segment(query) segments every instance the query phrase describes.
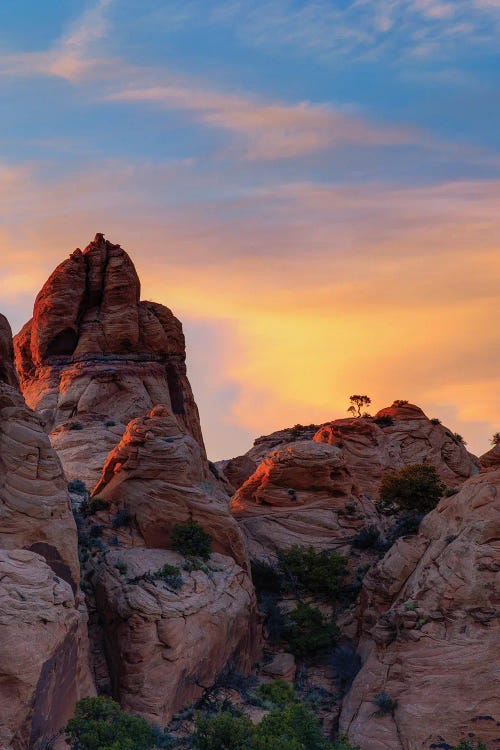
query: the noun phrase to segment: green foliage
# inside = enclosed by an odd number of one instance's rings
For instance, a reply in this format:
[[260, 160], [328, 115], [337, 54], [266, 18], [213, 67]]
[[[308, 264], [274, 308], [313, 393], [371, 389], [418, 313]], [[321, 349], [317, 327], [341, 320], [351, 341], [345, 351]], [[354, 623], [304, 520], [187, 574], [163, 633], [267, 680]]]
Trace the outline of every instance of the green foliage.
[[296, 701], [296, 696], [292, 685], [284, 680], [278, 679], [272, 682], [261, 684], [256, 691], [258, 697], [267, 702], [277, 707], [284, 707], [289, 704]]
[[126, 574], [128, 570], [128, 566], [126, 562], [122, 561], [117, 561], [114, 565], [114, 566], [120, 573], [124, 575]]
[[132, 519], [132, 517], [125, 508], [120, 508], [112, 520], [112, 526], [116, 529], [124, 527], [129, 525]]
[[84, 430], [84, 426], [82, 423], [78, 422], [72, 422], [71, 424], [70, 422], [68, 429], [74, 431]]
[[388, 415], [381, 415], [383, 416], [375, 417], [373, 421], [381, 428], [393, 426], [394, 424], [394, 420]]
[[359, 746], [353, 746], [349, 741], [347, 736], [343, 734], [333, 745], [331, 750], [360, 750]]
[[375, 695], [373, 702], [377, 706], [378, 710], [374, 714], [378, 716], [381, 716], [385, 714], [393, 714], [396, 709], [398, 705], [398, 702], [392, 698], [387, 692], [383, 691]]
[[442, 424], [440, 419], [436, 418], [431, 418], [430, 421], [433, 425], [438, 425]]
[[353, 539], [352, 546], [359, 549], [368, 549], [377, 546], [380, 539], [380, 533], [376, 526], [371, 525], [359, 532]]
[[252, 750], [272, 750], [278, 747], [284, 750], [325, 750], [330, 747], [323, 735], [319, 721], [306, 707], [298, 703], [291, 703], [284, 708], [271, 711], [263, 718], [256, 729], [250, 746]]
[[463, 436], [458, 433], [454, 433], [453, 435], [454, 441], [465, 446], [467, 444], [463, 437]]
[[371, 398], [366, 395], [362, 395], [354, 394], [349, 397], [351, 404], [347, 410], [349, 412], [353, 414], [353, 416], [361, 417], [361, 411], [362, 407], [369, 406], [371, 403]]
[[477, 744], [470, 740], [461, 740], [461, 742], [457, 745], [450, 749], [453, 750], [487, 750], [486, 746], [482, 741], [477, 741]]
[[223, 712], [214, 717], [200, 717], [196, 720], [195, 735], [194, 733], [195, 746], [200, 750], [243, 750], [249, 747], [249, 742], [254, 730], [252, 722], [245, 716], [237, 717], [228, 712]]
[[204, 560], [208, 559], [211, 551], [211, 536], [195, 521], [191, 519], [188, 522], [174, 526], [171, 535], [171, 542], [174, 549], [185, 556], [199, 557]]
[[68, 742], [73, 750], [149, 750], [155, 746], [154, 733], [144, 718], [125, 713], [116, 702], [109, 698], [99, 697], [82, 699], [77, 705], [74, 716], [68, 723], [66, 730]]
[[183, 580], [178, 567], [166, 564], [161, 568], [154, 572], [149, 571], [141, 575], [129, 580], [129, 583], [136, 584], [144, 581], [153, 583], [156, 581], [162, 581], [174, 590], [179, 590], [183, 584]]
[[269, 593], [279, 595], [282, 589], [282, 575], [279, 569], [265, 561], [255, 560], [251, 562], [251, 570], [252, 580], [258, 595], [265, 593]]
[[339, 634], [337, 626], [332, 622], [326, 620], [323, 614], [319, 609], [308, 604], [299, 603], [295, 609], [289, 613], [289, 621], [285, 628], [285, 637], [292, 652], [298, 657], [306, 658], [314, 656], [333, 647]]
[[295, 545], [288, 550], [279, 552], [279, 565], [284, 574], [286, 582], [290, 588], [332, 600], [338, 597], [343, 585], [343, 579], [346, 573], [346, 559], [342, 556], [330, 551], [317, 551], [311, 547], [307, 548]]
[[107, 427], [111, 427], [116, 425], [116, 422], [113, 420], [106, 420], [104, 423], [105, 426]]
[[74, 479], [69, 482], [67, 486], [68, 486], [68, 491], [77, 494], [84, 495], [87, 491], [86, 485], [82, 480], [78, 479]]
[[392, 514], [400, 511], [407, 511], [421, 513], [427, 513], [435, 507], [443, 493], [445, 488], [433, 466], [425, 464], [407, 465], [398, 471], [389, 471], [383, 475], [379, 497], [377, 504], [382, 513]]
[[89, 500], [87, 504], [86, 511], [86, 515], [92, 515], [99, 511], [109, 509], [110, 505], [108, 501], [103, 498], [99, 497], [94, 497]]

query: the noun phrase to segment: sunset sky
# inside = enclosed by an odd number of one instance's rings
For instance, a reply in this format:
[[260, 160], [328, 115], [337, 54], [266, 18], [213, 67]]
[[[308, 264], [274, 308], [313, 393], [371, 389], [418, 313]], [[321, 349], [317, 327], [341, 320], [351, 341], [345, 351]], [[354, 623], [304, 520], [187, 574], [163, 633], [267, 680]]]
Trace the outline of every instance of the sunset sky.
[[80, 0], [4, 0], [0, 5], [0, 307], [16, 332], [31, 315], [34, 297], [53, 267], [100, 232], [130, 252], [143, 283], [143, 297], [167, 304], [183, 321], [188, 347], [188, 366], [210, 457], [216, 460], [246, 451], [258, 435], [297, 423], [319, 422], [345, 416], [350, 393], [368, 393], [376, 411], [397, 399], [408, 399], [464, 436], [474, 453], [487, 451], [491, 434], [500, 429], [499, 381], [500, 197], [500, 0], [103, 0], [87, 3]]

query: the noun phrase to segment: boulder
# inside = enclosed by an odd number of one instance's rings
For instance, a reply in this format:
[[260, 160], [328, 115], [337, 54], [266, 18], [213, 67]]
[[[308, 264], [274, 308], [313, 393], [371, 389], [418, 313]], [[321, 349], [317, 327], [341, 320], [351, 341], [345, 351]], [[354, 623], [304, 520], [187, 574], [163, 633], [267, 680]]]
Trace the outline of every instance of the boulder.
[[[108, 552], [96, 582], [96, 599], [102, 618], [115, 695], [119, 695], [123, 709], [143, 715], [150, 721], [165, 726], [174, 713], [197, 700], [225, 668], [230, 666], [247, 675], [259, 651], [255, 597], [252, 584], [246, 572], [230, 557], [213, 553], [207, 563], [194, 568], [180, 555], [172, 551], [155, 549], [131, 548]], [[177, 567], [183, 581], [174, 585], [153, 575], [165, 565]]]

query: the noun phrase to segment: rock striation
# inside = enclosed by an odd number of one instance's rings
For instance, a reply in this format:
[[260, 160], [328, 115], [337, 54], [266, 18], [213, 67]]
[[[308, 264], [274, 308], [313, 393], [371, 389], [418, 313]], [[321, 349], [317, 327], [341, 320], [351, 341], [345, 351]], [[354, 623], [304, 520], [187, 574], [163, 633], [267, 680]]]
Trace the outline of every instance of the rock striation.
[[360, 493], [339, 448], [309, 440], [294, 442], [273, 451], [262, 461], [252, 476], [243, 484], [230, 501], [230, 509], [242, 528], [252, 559], [271, 559], [279, 550], [296, 544], [318, 548], [334, 548], [345, 554], [358, 533], [370, 526], [379, 526], [379, 519], [373, 501]]
[[[103, 507], [92, 515], [93, 528], [100, 528], [99, 546], [102, 553], [96, 559], [93, 574], [96, 607], [103, 630], [104, 645], [113, 691], [126, 709], [139, 712], [157, 723], [166, 723], [176, 711], [200, 697], [224, 669], [232, 665], [247, 675], [261, 650], [255, 592], [248, 573], [249, 563], [242, 533], [227, 508], [227, 497], [209, 468], [200, 446], [165, 406], [157, 405], [145, 416], [131, 421], [117, 447], [109, 455], [90, 502]], [[206, 562], [188, 560], [170, 549], [173, 526], [195, 520], [212, 538], [212, 554]], [[182, 579], [182, 586], [172, 586], [158, 574], [165, 565], [176, 566]]]
[[[114, 694], [119, 695], [123, 709], [141, 714], [154, 723], [164, 726], [177, 711], [193, 703], [213, 684], [217, 675], [230, 666], [247, 675], [254, 662], [258, 640], [256, 606], [255, 597], [251, 580], [231, 557], [213, 554], [208, 562], [198, 569], [186, 565], [183, 557], [172, 551], [156, 549], [134, 548], [110, 552], [96, 582], [96, 601], [102, 616]], [[166, 564], [178, 568], [182, 582], [174, 587], [164, 580], [140, 580], [141, 576], [162, 569]]]
[[[500, 474], [499, 469], [480, 474], [468, 480], [458, 494], [443, 499], [435, 509], [424, 518], [417, 536], [400, 539], [381, 561], [365, 576], [361, 597], [360, 653], [364, 663], [343, 703], [340, 726], [362, 750], [418, 750], [431, 747], [451, 747], [472, 733], [493, 748], [498, 741], [500, 678], [498, 668], [500, 628]], [[374, 702], [376, 694], [386, 693], [397, 705], [395, 710], [381, 711]]]
[[[185, 344], [181, 323], [166, 306], [140, 300], [140, 282], [131, 259], [121, 247], [106, 240], [102, 234], [98, 234], [84, 250], [77, 249], [55, 269], [37, 296], [32, 318], [15, 338], [16, 364], [23, 393], [30, 407], [39, 411], [51, 431], [68, 478], [82, 478], [93, 485], [102, 466], [95, 468], [116, 443], [116, 435], [133, 418], [144, 414], [157, 403], [168, 406], [203, 448], [198, 412], [186, 373]], [[82, 458], [82, 451], [91, 441], [93, 445], [94, 463], [89, 470]]]
[[327, 443], [341, 448], [346, 462], [362, 491], [376, 497], [382, 476], [388, 470], [399, 469], [406, 465], [418, 463], [428, 463], [435, 467], [444, 483], [451, 487], [458, 487], [468, 478], [480, 470], [479, 460], [467, 451], [463, 442], [437, 420], [428, 419], [420, 408], [412, 404], [396, 401], [389, 407], [382, 409], [372, 418], [355, 418], [336, 420], [321, 427], [314, 436], [314, 441]]
[[72, 714], [77, 700], [93, 692], [88, 663], [86, 616], [79, 589], [80, 572], [77, 554], [77, 535], [61, 464], [37, 415], [27, 407], [18, 389], [9, 354], [12, 350], [12, 338], [7, 321], [0, 315], [0, 348], [2, 365], [0, 373], [0, 747], [22, 750], [41, 748]]

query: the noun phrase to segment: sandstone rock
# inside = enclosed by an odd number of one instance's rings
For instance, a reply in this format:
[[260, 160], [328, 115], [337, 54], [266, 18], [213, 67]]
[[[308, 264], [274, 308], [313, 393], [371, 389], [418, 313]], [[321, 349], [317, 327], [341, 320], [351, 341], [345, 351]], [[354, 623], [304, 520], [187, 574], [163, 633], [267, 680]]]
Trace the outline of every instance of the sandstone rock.
[[264, 665], [261, 670], [261, 673], [273, 680], [280, 679], [293, 683], [295, 679], [296, 669], [296, 662], [293, 654], [285, 652], [278, 652], [269, 663]]
[[[343, 704], [340, 726], [362, 750], [416, 750], [454, 745], [470, 732], [493, 748], [498, 737], [500, 678], [498, 669], [500, 625], [499, 575], [500, 569], [500, 470], [484, 472], [468, 480], [458, 494], [444, 499], [422, 522], [419, 535], [399, 540], [380, 563], [366, 575], [361, 596], [361, 639], [359, 648], [364, 664]], [[393, 714], [375, 715], [374, 696], [384, 691], [399, 704]]]
[[[173, 526], [193, 518], [212, 536], [212, 550], [233, 557], [244, 569], [249, 567], [243, 538], [236, 522], [228, 512], [227, 500], [210, 471], [199, 444], [181, 428], [176, 418], [165, 406], [155, 406], [148, 416], [131, 420], [121, 441], [106, 461], [101, 479], [93, 490], [93, 497], [101, 497], [111, 503], [110, 512], [99, 514], [106, 522], [110, 534], [117, 533], [121, 543], [127, 545], [160, 548], [168, 547]], [[108, 521], [121, 507], [131, 516], [132, 524], [116, 531]]]
[[[184, 558], [173, 551], [135, 548], [113, 551], [107, 555], [96, 584], [96, 596], [103, 620], [113, 680], [113, 690], [119, 697], [124, 709], [144, 715], [149, 720], [164, 726], [176, 711], [198, 699], [205, 689], [213, 685], [218, 674], [229, 664], [247, 675], [259, 650], [255, 597], [252, 584], [246, 573], [230, 557], [214, 554], [201, 570], [183, 570]], [[160, 570], [165, 565], [178, 566], [182, 576], [182, 588], [176, 590], [162, 580], [132, 582], [146, 573]], [[126, 574], [117, 570], [116, 563], [123, 570], [126, 564]]]
[[321, 549], [334, 548], [342, 552], [347, 552], [355, 536], [370, 525], [379, 525], [379, 520], [373, 502], [360, 494], [339, 449], [326, 444], [310, 441], [297, 441], [271, 452], [231, 499], [230, 508], [244, 533], [251, 558], [264, 559], [272, 558], [278, 550], [297, 544]]
[[500, 443], [497, 443], [493, 448], [484, 454], [480, 457], [480, 461], [482, 468], [487, 469], [494, 469], [500, 467]]
[[[444, 426], [428, 419], [420, 408], [414, 405], [395, 402], [392, 406], [381, 410], [372, 418], [355, 418], [336, 420], [321, 427], [314, 436], [314, 441], [335, 445], [342, 449], [347, 466], [363, 491], [376, 498], [382, 475], [388, 470], [398, 469], [406, 465], [425, 462], [434, 466], [445, 484], [451, 487], [458, 487], [470, 476], [478, 472], [480, 467], [478, 459], [467, 451], [464, 445]], [[393, 422], [387, 426], [381, 426], [376, 422], [384, 418]]]
[[253, 474], [256, 469], [258, 464], [247, 455], [243, 455], [227, 460], [216, 462], [215, 466], [220, 474], [226, 482], [227, 491], [230, 495], [234, 494], [239, 487]]
[[[91, 481], [96, 481], [98, 473], [88, 469], [78, 455], [89, 442], [87, 436], [70, 434], [72, 426], [88, 418], [100, 417], [102, 422], [115, 421], [122, 432], [130, 419], [143, 414], [154, 405], [160, 403], [169, 406], [203, 448], [198, 412], [186, 374], [184, 338], [181, 325], [169, 309], [158, 304], [140, 301], [140, 284], [132, 261], [122, 248], [107, 241], [99, 233], [83, 252], [79, 248], [54, 271], [36, 298], [33, 317], [15, 338], [16, 362], [22, 389], [28, 404], [42, 413], [50, 430], [56, 430], [55, 438], [69, 478], [79, 478], [86, 469]], [[109, 448], [106, 432], [98, 430], [92, 442], [94, 454], [104, 458]]]
[[93, 691], [86, 660], [84, 621], [75, 607], [75, 600], [70, 586], [53, 572], [40, 555], [24, 550], [0, 550], [0, 747], [15, 750], [42, 750], [50, 738], [63, 726], [73, 713], [76, 702]]
[[11, 328], [6, 318], [0, 313], [0, 382], [5, 383], [15, 388], [19, 387], [16, 373], [14, 365], [14, 353]]

